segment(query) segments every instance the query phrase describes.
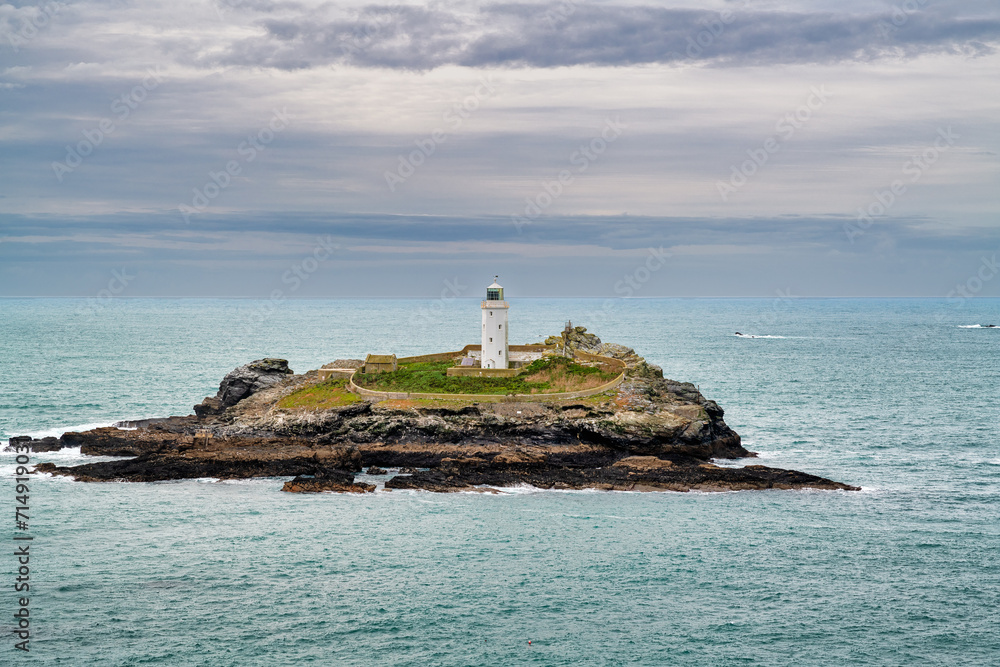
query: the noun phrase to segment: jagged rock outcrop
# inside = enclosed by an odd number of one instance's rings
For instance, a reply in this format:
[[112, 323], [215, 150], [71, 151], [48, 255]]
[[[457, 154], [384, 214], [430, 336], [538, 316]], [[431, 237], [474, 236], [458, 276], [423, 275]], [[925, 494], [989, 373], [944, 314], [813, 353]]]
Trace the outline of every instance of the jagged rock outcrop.
[[647, 362], [631, 348], [617, 344], [609, 343], [600, 344], [594, 353], [621, 360], [626, 364], [626, 373], [629, 378], [652, 379], [663, 378], [663, 372], [661, 367]]
[[[595, 446], [626, 454], [661, 455], [676, 452], [692, 456], [731, 458], [753, 456], [740, 445], [740, 437], [725, 424], [723, 411], [716, 403], [705, 399], [693, 385], [656, 378], [629, 378], [612, 393], [575, 401], [482, 403], [467, 405], [403, 402], [360, 403], [317, 413], [273, 410], [272, 397], [263, 393], [227, 412], [230, 421], [215, 428], [218, 432], [233, 435], [244, 433], [268, 433], [352, 444], [360, 448], [366, 465], [427, 467], [453, 452], [473, 446], [533, 446], [549, 448]], [[428, 454], [428, 446], [440, 454]]]
[[579, 326], [566, 335], [577, 347], [620, 359], [627, 365], [626, 380], [614, 390], [581, 399], [543, 402], [510, 400], [495, 402], [393, 400], [367, 402], [356, 398], [325, 409], [281, 408], [284, 396], [321, 383], [315, 372], [293, 376], [284, 360], [264, 359], [228, 373], [211, 405], [192, 416], [130, 422], [131, 430], [112, 428], [66, 434], [58, 441], [66, 446], [79, 446], [84, 454], [131, 456], [136, 458], [63, 468], [44, 463], [38, 470], [89, 481], [151, 481], [196, 477], [296, 476], [283, 490], [294, 492], [337, 491], [360, 492], [372, 490], [354, 482], [354, 474], [367, 467], [370, 475], [386, 474], [384, 468], [399, 468], [406, 472], [388, 479], [385, 488], [443, 491], [526, 484], [547, 488], [595, 488], [629, 490], [728, 490], [782, 488], [851, 489], [855, 488], [803, 473], [757, 466], [723, 469], [709, 460], [753, 457], [725, 422], [723, 409], [693, 385], [664, 378], [661, 368], [648, 363], [631, 348], [602, 342]]
[[589, 489], [633, 491], [719, 491], [811, 488], [829, 490], [857, 490], [857, 488], [805, 473], [759, 466], [748, 466], [740, 468], [725, 468], [691, 459], [663, 460], [647, 457], [640, 463], [617, 464], [606, 467], [573, 467], [540, 463], [498, 463], [495, 457], [491, 462], [475, 456], [456, 459], [446, 459], [439, 468], [395, 477], [386, 482], [386, 489], [418, 489], [440, 492], [448, 492], [525, 485], [549, 489]]
[[[80, 481], [119, 481], [142, 482], [209, 477], [223, 479], [304, 475], [321, 475], [333, 471], [357, 472], [361, 470], [361, 456], [357, 449], [345, 446], [317, 445], [308, 441], [270, 438], [208, 439], [200, 443], [195, 439], [179, 438], [173, 441], [166, 437], [155, 439], [158, 448], [142, 440], [141, 429], [139, 438], [125, 438], [115, 446], [111, 446], [108, 432], [101, 435], [98, 446], [90, 449], [90, 454], [138, 455], [129, 459], [62, 467], [47, 462], [35, 467], [37, 471], [71, 476]], [[137, 433], [133, 431], [118, 431], [122, 434]]]
[[227, 374], [220, 384], [219, 391], [215, 397], [207, 397], [198, 405], [194, 407], [196, 415], [200, 417], [219, 414], [227, 408], [252, 395], [277, 384], [293, 373], [285, 359], [265, 358], [241, 366]]
[[555, 345], [558, 349], [569, 348], [571, 352], [582, 351], [618, 359], [625, 363], [629, 377], [654, 379], [663, 377], [662, 368], [653, 364], [648, 363], [630, 347], [612, 343], [602, 343], [601, 339], [595, 335], [587, 332], [586, 327], [576, 326], [564, 331], [561, 335], [549, 336], [545, 341], [545, 345]]
[[299, 475], [292, 480], [284, 483], [282, 491], [294, 493], [314, 493], [327, 492], [350, 493], [364, 493], [373, 492], [377, 485], [361, 483], [355, 483], [353, 474], [337, 470], [328, 470], [316, 475]]
[[597, 353], [601, 345], [601, 339], [594, 334], [588, 333], [586, 327], [576, 326], [563, 331], [560, 335], [550, 336], [543, 342], [547, 345], [557, 345], [561, 347], [564, 345], [573, 350], [581, 350], [586, 352]]
[[65, 446], [63, 442], [59, 439], [54, 437], [47, 437], [39, 439], [34, 439], [29, 436], [16, 436], [9, 438], [8, 445], [4, 450], [8, 452], [16, 451], [16, 447], [28, 447], [28, 451], [35, 452], [44, 452], [57, 451]]

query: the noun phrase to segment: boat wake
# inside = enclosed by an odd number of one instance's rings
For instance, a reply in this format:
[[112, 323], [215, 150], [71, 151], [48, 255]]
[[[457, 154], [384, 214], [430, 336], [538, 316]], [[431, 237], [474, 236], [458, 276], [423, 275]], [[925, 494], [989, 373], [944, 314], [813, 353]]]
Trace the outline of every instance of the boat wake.
[[775, 335], [748, 334], [737, 332], [736, 331], [735, 336], [738, 337], [745, 338], [749, 338], [776, 339], [785, 339], [785, 336]]

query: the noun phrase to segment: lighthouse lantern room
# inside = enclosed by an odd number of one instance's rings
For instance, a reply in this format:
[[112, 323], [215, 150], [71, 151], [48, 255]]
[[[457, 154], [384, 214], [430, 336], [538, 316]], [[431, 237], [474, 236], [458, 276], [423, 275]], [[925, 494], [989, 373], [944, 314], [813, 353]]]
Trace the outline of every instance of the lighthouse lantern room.
[[496, 275], [494, 282], [487, 287], [486, 300], [482, 301], [482, 349], [481, 368], [488, 368], [507, 369], [509, 361], [508, 336], [508, 313], [509, 305], [504, 299], [504, 288], [498, 284]]

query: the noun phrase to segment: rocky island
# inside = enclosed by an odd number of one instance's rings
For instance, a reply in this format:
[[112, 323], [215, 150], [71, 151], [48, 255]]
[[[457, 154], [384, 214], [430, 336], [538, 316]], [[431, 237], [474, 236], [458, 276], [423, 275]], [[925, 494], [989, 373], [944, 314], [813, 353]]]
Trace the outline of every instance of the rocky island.
[[[38, 440], [22, 437], [10, 441], [40, 451], [79, 446], [83, 454], [131, 458], [62, 467], [43, 462], [35, 470], [91, 482], [112, 481], [144, 482], [211, 477], [219, 479], [292, 476], [283, 489], [292, 492], [372, 492], [376, 485], [356, 481], [355, 475], [367, 468], [372, 476], [387, 473], [384, 489], [418, 489], [442, 492], [492, 489], [521, 485], [552, 489], [715, 491], [807, 488], [849, 490], [858, 488], [801, 472], [756, 465], [722, 468], [711, 460], [755, 457], [741, 445], [740, 436], [725, 424], [723, 408], [703, 396], [694, 385], [664, 378], [661, 370], [625, 346], [606, 343], [577, 326], [537, 347], [539, 357], [512, 377], [453, 377], [448, 368], [461, 366], [460, 352], [399, 360], [398, 369], [370, 375], [361, 360], [339, 360], [314, 371], [295, 375], [283, 359], [262, 359], [233, 370], [221, 382], [218, 393], [196, 406], [194, 415], [147, 420]], [[426, 386], [440, 388], [438, 394], [378, 390]], [[474, 387], [479, 394], [442, 395], [456, 386]]]

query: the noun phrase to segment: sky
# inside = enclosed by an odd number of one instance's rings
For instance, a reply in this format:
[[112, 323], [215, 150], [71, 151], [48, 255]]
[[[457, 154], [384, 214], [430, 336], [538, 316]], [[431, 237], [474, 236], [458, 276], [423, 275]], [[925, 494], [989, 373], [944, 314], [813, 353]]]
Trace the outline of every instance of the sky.
[[260, 298], [479, 295], [498, 273], [510, 296], [656, 297], [661, 296], [930, 296], [962, 298], [1000, 295], [1000, 54], [1000, 5], [993, 0], [778, 0], [339, 3], [273, 0], [178, 0], [171, 2], [85, 1], [0, 4], [0, 296], [236, 296]]

